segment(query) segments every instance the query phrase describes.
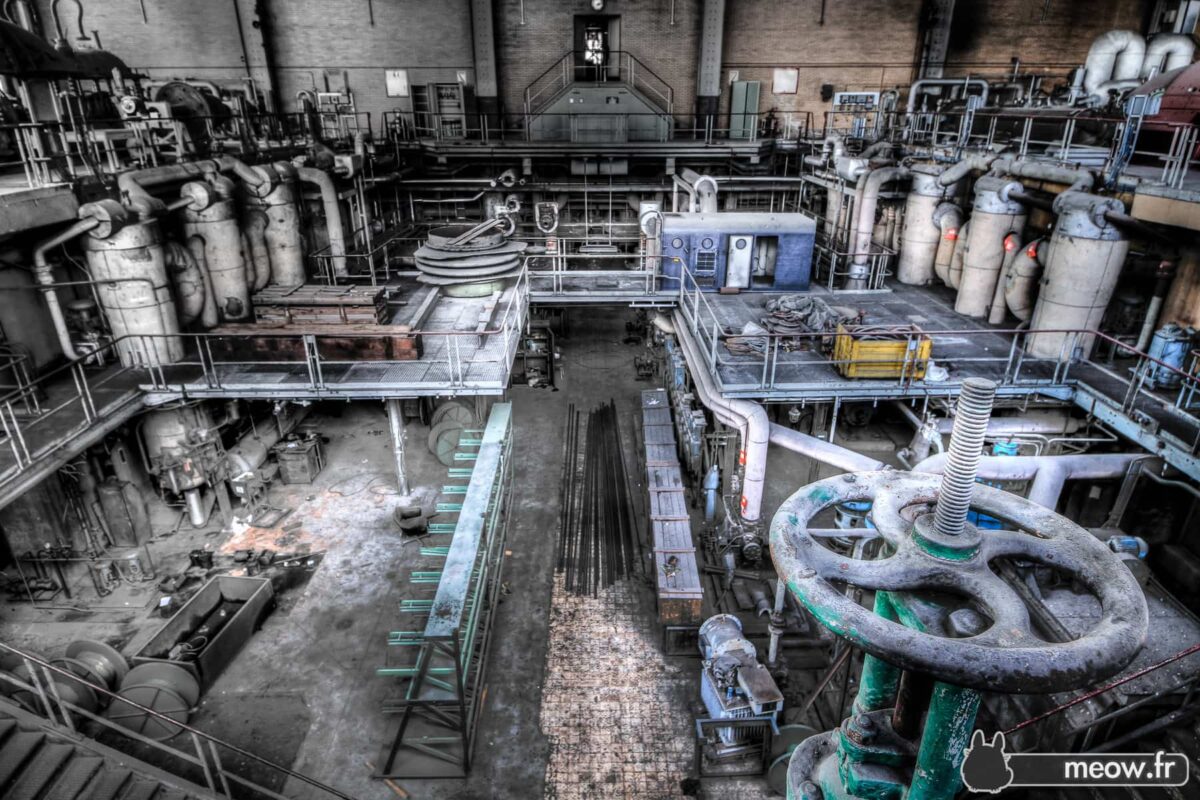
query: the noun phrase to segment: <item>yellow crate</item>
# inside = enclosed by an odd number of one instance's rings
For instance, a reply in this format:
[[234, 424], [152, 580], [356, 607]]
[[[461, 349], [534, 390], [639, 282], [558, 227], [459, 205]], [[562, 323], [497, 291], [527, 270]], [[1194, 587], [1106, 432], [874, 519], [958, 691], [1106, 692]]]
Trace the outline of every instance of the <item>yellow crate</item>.
[[893, 378], [906, 377], [914, 379], [924, 379], [926, 367], [932, 352], [932, 340], [915, 325], [896, 326], [838, 325], [833, 353], [838, 371], [846, 378]]

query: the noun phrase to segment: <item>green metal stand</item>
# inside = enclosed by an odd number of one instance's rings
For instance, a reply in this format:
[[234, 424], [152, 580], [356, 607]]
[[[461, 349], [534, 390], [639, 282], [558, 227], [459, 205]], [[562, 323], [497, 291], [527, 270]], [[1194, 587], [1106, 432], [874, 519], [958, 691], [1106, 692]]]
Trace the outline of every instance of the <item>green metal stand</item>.
[[473, 467], [452, 467], [449, 478], [469, 478], [467, 485], [454, 485], [442, 493], [462, 500], [437, 504], [441, 515], [457, 514], [457, 521], [431, 524], [431, 535], [453, 534], [449, 545], [421, 548], [421, 555], [445, 561], [441, 570], [413, 570], [409, 580], [415, 585], [438, 585], [434, 598], [402, 600], [400, 612], [428, 616], [423, 629], [391, 631], [387, 646], [410, 656], [402, 662], [379, 668], [376, 675], [397, 680], [399, 695], [384, 702], [384, 712], [395, 717], [377, 763], [376, 778], [421, 778], [463, 777], [469, 772], [476, 726], [484, 701], [483, 686], [492, 620], [500, 585], [512, 473], [511, 440], [511, 404], [496, 403], [482, 432], [465, 432], [456, 463], [474, 463]]

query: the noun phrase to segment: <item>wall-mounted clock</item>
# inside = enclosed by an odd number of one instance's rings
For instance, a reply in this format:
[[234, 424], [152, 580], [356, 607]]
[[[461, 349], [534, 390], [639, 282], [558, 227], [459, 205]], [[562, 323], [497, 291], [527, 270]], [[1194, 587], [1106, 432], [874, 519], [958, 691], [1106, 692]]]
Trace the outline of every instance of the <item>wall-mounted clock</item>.
[[591, 5], [592, 9], [598, 12], [603, 10], [606, 4], [606, 0], [591, 0]]

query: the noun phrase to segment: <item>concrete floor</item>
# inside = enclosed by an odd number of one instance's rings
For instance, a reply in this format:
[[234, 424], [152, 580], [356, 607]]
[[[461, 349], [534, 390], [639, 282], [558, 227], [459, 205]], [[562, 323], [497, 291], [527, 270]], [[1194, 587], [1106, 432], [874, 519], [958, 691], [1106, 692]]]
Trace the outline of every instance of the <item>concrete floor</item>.
[[[698, 659], [662, 657], [650, 580], [638, 575], [591, 598], [569, 596], [554, 575], [559, 516], [563, 425], [570, 402], [584, 410], [611, 399], [617, 404], [628, 459], [638, 452], [636, 418], [642, 390], [657, 384], [634, 380], [634, 358], [643, 348], [623, 343], [628, 312], [570, 311], [567, 332], [557, 340], [562, 360], [558, 391], [517, 387], [508, 393], [513, 405], [516, 469], [503, 579], [506, 587], [497, 613], [473, 768], [467, 780], [396, 781], [416, 798], [581, 798], [599, 795], [635, 798], [683, 798], [681, 782], [695, 771], [690, 707], [698, 700]], [[394, 688], [374, 671], [388, 662], [387, 633], [414, 626], [399, 611], [400, 599], [430, 595], [407, 580], [412, 570], [438, 568], [412, 543], [404, 544], [391, 517], [398, 502], [388, 427], [382, 402], [319, 405], [304, 425], [327, 436], [325, 468], [312, 485], [274, 485], [267, 501], [292, 512], [280, 527], [191, 530], [172, 509], [156, 508], [152, 551], [161, 575], [184, 569], [190, 549], [208, 546], [226, 566], [233, 551], [246, 548], [325, 554], [305, 585], [279, 593], [277, 608], [204, 696], [193, 721], [210, 732], [363, 800], [391, 800], [396, 794], [370, 775], [388, 727], [380, 706]], [[128, 588], [106, 600], [113, 609], [93, 615], [10, 606], [0, 616], [0, 637], [52, 656], [77, 637], [104, 638], [131, 654], [164, 623], [152, 613], [158, 594], [151, 584]], [[446, 469], [425, 449], [426, 427], [411, 424], [406, 461], [412, 492], [431, 499], [446, 482]], [[763, 510], [765, 522], [787, 495], [811, 478], [807, 459], [773, 448], [769, 473], [784, 477], [769, 484]], [[849, 444], [887, 460], [901, 441], [872, 429], [841, 428]], [[700, 797], [753, 798], [770, 796], [763, 780], [707, 781]], [[251, 776], [298, 799], [324, 796], [301, 783], [254, 769]], [[640, 471], [630, 462], [635, 493], [641, 490]], [[89, 597], [84, 574], [76, 582], [80, 596]]]

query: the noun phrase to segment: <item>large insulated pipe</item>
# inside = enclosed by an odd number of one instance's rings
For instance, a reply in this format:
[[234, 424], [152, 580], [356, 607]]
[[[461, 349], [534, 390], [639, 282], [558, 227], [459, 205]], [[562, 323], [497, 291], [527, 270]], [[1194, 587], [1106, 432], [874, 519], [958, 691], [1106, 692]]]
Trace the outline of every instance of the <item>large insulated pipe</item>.
[[273, 174], [262, 167], [252, 167], [231, 156], [222, 156], [217, 158], [148, 168], [121, 173], [117, 179], [118, 187], [129, 204], [140, 212], [158, 209], [161, 203], [149, 194], [145, 187], [176, 181], [205, 179], [207, 175], [230, 171], [255, 191], [265, 192], [270, 190]]
[[698, 397], [722, 423], [739, 431], [742, 439], [742, 453], [739, 459], [744, 463], [744, 471], [740, 515], [745, 522], [756, 523], [760, 519], [769, 437], [769, 422], [765, 408], [760, 404], [750, 401], [723, 398], [714, 385], [706, 364], [697, 348], [681, 312], [675, 311], [673, 322], [677, 340], [689, 366]]
[[[97, 228], [102, 224], [100, 219], [90, 216], [76, 222], [67, 228], [36, 246], [34, 252], [34, 277], [40, 287], [47, 304], [63, 355], [70, 360], [78, 359], [78, 355], [74, 348], [54, 284], [52, 269], [47, 260], [47, 253], [51, 250]], [[112, 203], [117, 209], [121, 209], [120, 204]]]
[[[185, 351], [179, 335], [180, 328], [167, 271], [160, 227], [156, 219], [150, 218], [115, 229], [109, 225], [102, 225], [91, 230], [84, 244], [89, 271], [97, 284], [97, 295], [114, 337], [120, 362], [127, 367], [160, 365], [179, 361]], [[101, 216], [107, 213], [103, 204], [84, 205], [79, 212], [81, 217]]]
[[1164, 260], [1159, 263], [1156, 273], [1156, 283], [1135, 348], [1137, 351], [1146, 352], [1151, 342], [1164, 303], [1171, 286], [1175, 273], [1175, 262], [1170, 260]]
[[936, 256], [944, 234], [934, 218], [946, 190], [937, 180], [938, 174], [922, 167], [913, 167], [910, 171], [912, 181], [904, 212], [904, 222], [897, 268], [897, 277], [900, 282], [909, 285], [926, 285], [932, 282], [935, 275]]
[[985, 175], [976, 182], [973, 207], [955, 308], [958, 313], [977, 318], [987, 317], [1005, 257], [1004, 239], [1011, 233], [1021, 231], [1025, 223], [1025, 207], [1009, 196], [1011, 192], [1019, 192], [1021, 184]]
[[998, 174], [1068, 185], [1067, 191], [1091, 191], [1095, 182], [1095, 176], [1088, 170], [1078, 167], [1067, 167], [1027, 160], [1007, 158], [999, 158], [992, 162], [991, 167], [992, 171]]
[[961, 228], [963, 224], [963, 216], [961, 208], [953, 203], [946, 202], [938, 205], [930, 219], [939, 232], [939, 238], [934, 260], [934, 271], [937, 277], [947, 286], [951, 286], [950, 271], [951, 262], [957, 245]]
[[174, 291], [181, 322], [184, 326], [190, 325], [205, 315], [207, 303], [207, 292], [202, 272], [191, 250], [176, 241], [168, 241], [165, 246], [165, 262]]
[[962, 159], [941, 173], [937, 181], [942, 185], [948, 187], [961, 180], [974, 170], [986, 172], [998, 157], [998, 154], [987, 154], [970, 156]]
[[267, 421], [259, 421], [249, 433], [242, 437], [234, 447], [228, 450], [226, 456], [231, 476], [235, 476], [258, 469], [267, 459], [272, 447], [297, 427], [309, 413], [311, 406], [297, 406], [293, 412], [285, 417], [276, 414], [269, 420], [271, 424], [263, 424]]
[[280, 178], [270, 192], [262, 197], [248, 191], [245, 203], [248, 213], [260, 213], [264, 218], [263, 240], [269, 268], [266, 275], [258, 275], [258, 284], [267, 280], [278, 286], [301, 286], [307, 279], [305, 267], [299, 209], [296, 194], [297, 169], [288, 162], [277, 162], [272, 167]]
[[1004, 295], [1006, 305], [1015, 317], [1023, 322], [1029, 320], [1032, 314], [1036, 289], [1042, 273], [1042, 258], [1047, 248], [1044, 240], [1038, 238], [1022, 248], [1010, 266], [1005, 284]]
[[1013, 264], [1022, 251], [1023, 237], [1018, 233], [1014, 232], [1005, 237], [1004, 244], [1005, 255], [995, 289], [989, 311], [988, 320], [991, 325], [999, 325], [1004, 322], [1006, 314], [1005, 294], [1007, 286], [1007, 281]]
[[906, 108], [906, 112], [909, 116], [915, 112], [917, 99], [923, 94], [923, 90], [930, 87], [961, 87], [966, 91], [973, 87], [977, 89], [980, 97], [980, 107], [986, 106], [989, 93], [989, 84], [987, 80], [976, 78], [946, 79], [940, 78], [929, 78], [916, 81], [910, 86]]
[[1143, 80], [1150, 78], [1153, 73], [1161, 74], [1191, 64], [1196, 50], [1196, 43], [1190, 34], [1162, 33], [1153, 37], [1146, 47], [1138, 77]]
[[309, 167], [299, 167], [296, 172], [300, 181], [314, 185], [320, 190], [334, 275], [338, 277], [346, 277], [348, 273], [346, 254], [346, 243], [337, 188], [331, 175], [325, 171]]
[[[1066, 480], [1088, 479], [1093, 480], [1122, 478], [1134, 461], [1150, 457], [1143, 453], [1113, 454], [1088, 454], [1051, 456], [1003, 456], [981, 457], [976, 475], [979, 480], [992, 481], [1033, 481], [1028, 494], [1030, 500], [1051, 509], [1056, 509]], [[915, 465], [912, 471], [941, 475], [945, 470], [949, 454], [940, 453], [931, 456]]]
[[1083, 85], [1088, 95], [1097, 95], [1101, 90], [1101, 85], [1110, 80], [1120, 81], [1138, 78], [1143, 63], [1146, 47], [1145, 39], [1136, 32], [1128, 30], [1112, 30], [1097, 37], [1093, 41], [1086, 58]]
[[951, 288], [958, 289], [961, 283], [964, 261], [967, 250], [967, 243], [969, 239], [971, 227], [971, 219], [967, 219], [960, 228], [953, 249], [948, 270], [948, 284]]
[[698, 211], [704, 213], [718, 212], [718, 184], [712, 176], [702, 175], [688, 168], [683, 168], [679, 173], [680, 178], [692, 188], [697, 207], [689, 210]]
[[890, 468], [885, 463], [823, 439], [809, 435], [775, 423], [771, 423], [769, 437], [770, 443], [847, 472], [872, 471]]
[[888, 182], [905, 178], [910, 174], [906, 167], [886, 167], [872, 171], [866, 178], [861, 203], [856, 213], [857, 221], [853, 243], [853, 257], [845, 287], [848, 290], [859, 290], [867, 288], [870, 271], [870, 253], [876, 210], [881, 189]]
[[243, 239], [234, 196], [234, 183], [220, 175], [212, 175], [209, 183], [189, 182], [182, 187], [181, 195], [191, 201], [183, 210], [184, 232], [192, 243], [198, 238], [203, 244], [202, 248], [193, 247], [193, 253], [203, 253], [203, 263], [215, 299], [217, 312], [222, 321], [236, 321], [249, 319], [251, 315], [251, 288], [243, 247]]
[[1086, 355], [1094, 342], [1094, 336], [1057, 332], [1037, 332], [1041, 328], [1049, 331], [1096, 330], [1115, 289], [1129, 249], [1129, 243], [1121, 230], [1106, 218], [1106, 212], [1124, 213], [1124, 205], [1117, 199], [1076, 192], [1064, 192], [1055, 198], [1054, 207], [1059, 216], [1051, 239], [1041, 289], [1030, 324], [1031, 333], [1026, 342], [1027, 353], [1040, 358], [1073, 358], [1074, 352], [1063, 352], [1069, 343]]

